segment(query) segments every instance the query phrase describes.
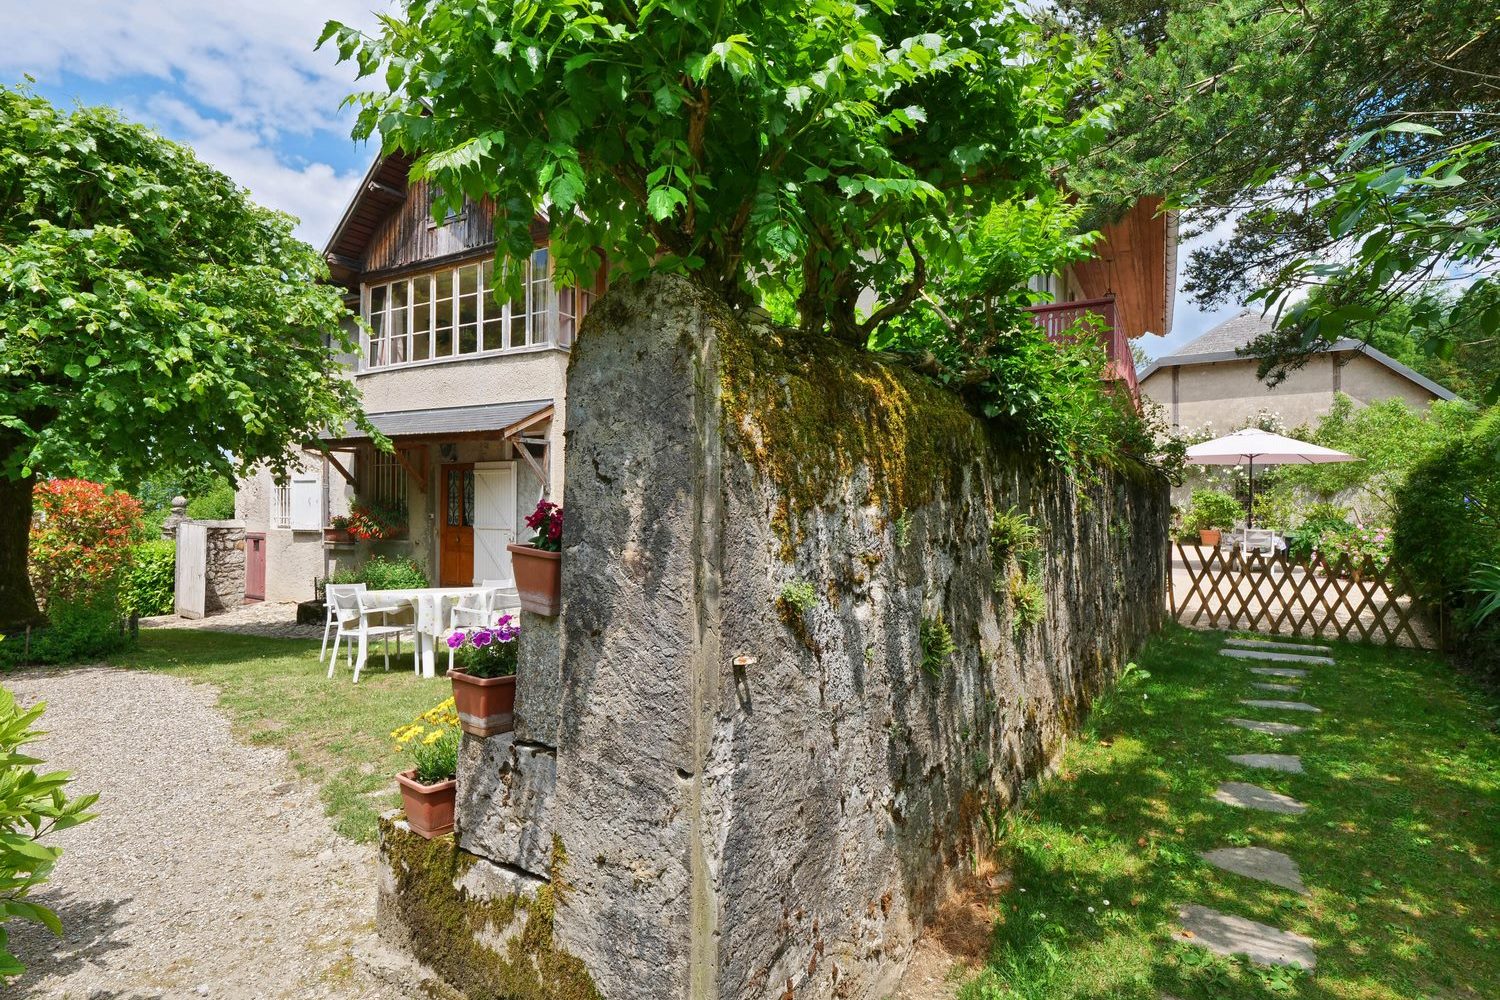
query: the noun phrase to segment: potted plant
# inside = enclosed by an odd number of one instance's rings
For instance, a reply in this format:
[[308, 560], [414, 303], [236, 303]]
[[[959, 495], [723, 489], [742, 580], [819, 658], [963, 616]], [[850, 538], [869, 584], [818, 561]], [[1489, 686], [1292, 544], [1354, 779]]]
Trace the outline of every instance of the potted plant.
[[513, 730], [519, 624], [510, 614], [499, 616], [493, 627], [453, 631], [446, 640], [454, 653], [455, 665], [448, 674], [452, 683], [458, 721], [464, 732], [483, 738]]
[[329, 544], [336, 545], [347, 545], [352, 543], [353, 537], [349, 529], [349, 517], [342, 515], [331, 517], [329, 526], [324, 529], [324, 541]]
[[1201, 489], [1193, 491], [1188, 512], [1184, 520], [1184, 528], [1190, 532], [1196, 531], [1203, 546], [1218, 546], [1222, 537], [1222, 529], [1232, 528], [1240, 514], [1240, 504], [1233, 496], [1218, 490]]
[[410, 753], [414, 766], [398, 774], [397, 778], [408, 823], [413, 831], [424, 838], [431, 839], [450, 832], [454, 825], [457, 758], [460, 738], [454, 700], [450, 698], [424, 713], [417, 720], [390, 733], [398, 746]]
[[365, 541], [380, 541], [403, 537], [407, 530], [407, 512], [405, 504], [363, 500], [357, 500], [351, 505], [350, 513], [346, 519], [346, 527], [353, 538]]
[[557, 616], [560, 606], [561, 537], [563, 524], [563, 508], [544, 499], [540, 501], [532, 514], [526, 517], [526, 523], [535, 533], [529, 544], [509, 544], [508, 549], [512, 556], [512, 566], [521, 608], [535, 613], [550, 616]]

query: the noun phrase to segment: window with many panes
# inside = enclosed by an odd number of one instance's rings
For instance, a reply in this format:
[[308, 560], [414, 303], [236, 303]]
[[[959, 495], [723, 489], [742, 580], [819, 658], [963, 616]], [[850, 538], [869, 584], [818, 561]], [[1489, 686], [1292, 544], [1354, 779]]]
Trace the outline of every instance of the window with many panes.
[[366, 286], [365, 317], [372, 328], [364, 359], [367, 368], [460, 358], [545, 344], [570, 345], [592, 297], [587, 291], [572, 289], [557, 290], [551, 279], [548, 250], [539, 247], [526, 262], [522, 297], [512, 302], [496, 302], [494, 262], [488, 259]]

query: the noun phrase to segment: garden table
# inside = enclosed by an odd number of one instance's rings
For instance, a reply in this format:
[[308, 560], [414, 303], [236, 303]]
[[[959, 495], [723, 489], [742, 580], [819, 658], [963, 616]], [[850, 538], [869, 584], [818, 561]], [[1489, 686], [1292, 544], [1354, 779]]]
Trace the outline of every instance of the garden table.
[[[422, 676], [428, 678], [435, 677], [435, 651], [438, 638], [449, 631], [448, 621], [452, 608], [466, 597], [477, 596], [492, 588], [471, 586], [377, 590], [368, 591], [365, 596], [367, 601], [384, 606], [408, 605], [413, 609], [414, 619], [413, 629], [419, 652]], [[499, 604], [508, 607], [507, 598], [515, 599], [514, 589], [500, 591]], [[512, 599], [509, 603], [519, 603]]]

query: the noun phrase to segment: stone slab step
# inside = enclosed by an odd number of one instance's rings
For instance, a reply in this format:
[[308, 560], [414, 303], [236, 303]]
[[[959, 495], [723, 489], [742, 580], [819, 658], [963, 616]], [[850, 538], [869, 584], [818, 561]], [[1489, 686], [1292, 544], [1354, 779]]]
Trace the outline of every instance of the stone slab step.
[[1296, 653], [1234, 648], [1220, 648], [1219, 655], [1240, 659], [1264, 661], [1303, 663], [1326, 665], [1334, 665], [1334, 660], [1329, 657], [1303, 653]]
[[1299, 679], [1306, 678], [1309, 674], [1308, 670], [1296, 668], [1256, 667], [1248, 667], [1249, 671], [1257, 675]]
[[1192, 934], [1188, 940], [1223, 956], [1243, 954], [1256, 964], [1267, 966], [1284, 966], [1297, 965], [1310, 972], [1316, 965], [1315, 942], [1307, 937], [1284, 931], [1249, 919], [1226, 914], [1198, 905], [1187, 905], [1180, 908], [1179, 917], [1182, 930]]
[[1266, 699], [1239, 699], [1240, 704], [1258, 708], [1275, 709], [1316, 713], [1321, 713], [1321, 709], [1304, 702]]
[[1225, 871], [1266, 882], [1305, 895], [1307, 891], [1296, 862], [1286, 854], [1260, 847], [1229, 847], [1201, 853], [1201, 857], [1210, 864]]
[[1214, 793], [1214, 798], [1218, 801], [1236, 807], [1283, 814], [1301, 814], [1308, 808], [1305, 804], [1280, 793], [1253, 784], [1240, 782], [1224, 782]]
[[1228, 755], [1227, 759], [1236, 764], [1247, 767], [1269, 769], [1289, 773], [1303, 773], [1300, 757], [1296, 755], [1282, 754], [1253, 754]]
[[1258, 682], [1254, 682], [1250, 685], [1257, 689], [1272, 692], [1298, 694], [1301, 689], [1295, 685], [1289, 684]]
[[1241, 728], [1273, 735], [1290, 735], [1303, 732], [1304, 727], [1286, 723], [1231, 718], [1226, 721]]
[[1296, 652], [1330, 654], [1333, 650], [1329, 646], [1298, 643], [1264, 639], [1250, 639], [1230, 638], [1225, 640], [1227, 644], [1245, 649], [1277, 650], [1288, 652]]

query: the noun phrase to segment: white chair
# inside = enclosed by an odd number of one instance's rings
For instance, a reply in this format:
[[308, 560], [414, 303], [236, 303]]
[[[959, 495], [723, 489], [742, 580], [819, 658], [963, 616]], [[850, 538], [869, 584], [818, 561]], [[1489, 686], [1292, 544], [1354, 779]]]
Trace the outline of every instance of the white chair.
[[[449, 616], [448, 633], [493, 625], [501, 612], [513, 606], [519, 607], [513, 579], [488, 579], [481, 581], [479, 592], [464, 595], [452, 609]], [[449, 646], [449, 671], [453, 669], [454, 649]]]
[[[353, 663], [353, 680], [356, 684], [368, 657], [369, 640], [376, 637], [382, 641], [385, 669], [389, 669], [389, 641], [392, 636], [396, 638], [398, 658], [401, 654], [400, 641], [403, 634], [413, 632], [413, 652], [415, 668], [420, 670], [420, 648], [410, 623], [390, 623], [389, 616], [409, 610], [403, 605], [379, 605], [365, 592], [334, 594], [339, 634], [346, 643], [346, 662], [353, 643], [357, 643], [358, 651]], [[328, 677], [332, 678], [336, 665], [336, 657], [331, 660]]]
[[326, 622], [320, 653], [320, 664], [328, 653], [330, 633], [334, 636], [333, 656], [336, 658], [340, 632], [336, 628], [338, 621], [334, 597], [338, 593], [356, 593], [365, 591], [367, 587], [364, 583], [344, 584], [336, 584], [330, 583], [325, 585]]

